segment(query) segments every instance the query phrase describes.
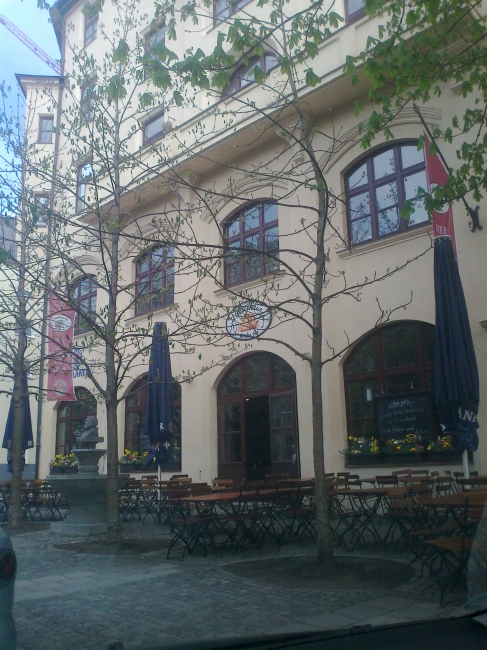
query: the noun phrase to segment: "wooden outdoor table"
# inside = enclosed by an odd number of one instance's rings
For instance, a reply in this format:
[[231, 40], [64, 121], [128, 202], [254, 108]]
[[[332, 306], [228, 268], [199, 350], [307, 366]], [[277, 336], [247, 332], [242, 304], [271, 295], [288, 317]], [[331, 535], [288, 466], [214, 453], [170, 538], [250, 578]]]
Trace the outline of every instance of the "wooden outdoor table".
[[[181, 501], [195, 502], [204, 503], [208, 503], [222, 501], [231, 501], [239, 498], [241, 492], [227, 492], [223, 493], [217, 493], [201, 495], [194, 495], [185, 497], [181, 497]], [[254, 496], [257, 492], [254, 491], [250, 492], [245, 492], [241, 494], [243, 495]]]
[[379, 488], [366, 488], [355, 490], [351, 490], [346, 488], [327, 491], [331, 495], [336, 494], [357, 496], [373, 496], [386, 495], [389, 488], [377, 487]]

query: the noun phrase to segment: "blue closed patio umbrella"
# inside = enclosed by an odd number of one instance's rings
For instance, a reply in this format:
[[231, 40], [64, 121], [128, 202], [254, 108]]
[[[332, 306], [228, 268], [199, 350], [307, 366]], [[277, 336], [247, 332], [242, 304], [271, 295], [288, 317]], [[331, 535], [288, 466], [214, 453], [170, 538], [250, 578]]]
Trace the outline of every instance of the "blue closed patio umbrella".
[[[23, 456], [22, 469], [25, 465], [25, 450], [34, 447], [32, 426], [27, 381], [27, 373], [24, 371], [23, 378], [24, 404], [23, 433]], [[12, 394], [5, 430], [2, 447], [8, 450], [8, 471], [12, 473], [12, 445], [14, 429], [14, 399]]]
[[171, 442], [174, 429], [174, 418], [173, 397], [174, 383], [172, 375], [166, 324], [159, 322], [154, 324], [153, 338], [151, 347], [147, 387], [145, 416], [142, 434], [142, 448], [146, 447], [149, 453], [145, 462], [146, 467], [155, 458], [161, 470], [167, 463], [172, 461], [173, 453]]
[[479, 377], [467, 309], [458, 267], [450, 237], [437, 237], [434, 243], [434, 277], [436, 308], [435, 351], [435, 404], [438, 410], [440, 424], [444, 433], [452, 435], [452, 444], [457, 451], [463, 451], [464, 476], [469, 477], [467, 451], [476, 451], [479, 443], [478, 435]]

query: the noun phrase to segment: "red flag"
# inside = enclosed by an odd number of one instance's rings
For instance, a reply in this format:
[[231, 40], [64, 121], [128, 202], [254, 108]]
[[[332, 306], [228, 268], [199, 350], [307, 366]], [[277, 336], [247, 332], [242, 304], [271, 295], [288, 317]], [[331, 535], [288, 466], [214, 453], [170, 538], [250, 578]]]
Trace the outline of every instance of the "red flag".
[[74, 310], [66, 305], [63, 301], [51, 294], [49, 301], [49, 311], [47, 332], [48, 340], [48, 382], [47, 399], [58, 401], [72, 401], [76, 400], [73, 388], [72, 369], [72, 356], [70, 351], [73, 339], [73, 332]]
[[[429, 150], [430, 146], [429, 138], [424, 133], [425, 141], [425, 148], [426, 170], [430, 192], [437, 186], [443, 187], [449, 178], [449, 174], [438, 155], [432, 155]], [[433, 238], [447, 236], [451, 237], [454, 251], [456, 258], [456, 249], [453, 216], [451, 205], [446, 204], [438, 210], [433, 210], [432, 214], [433, 232]]]

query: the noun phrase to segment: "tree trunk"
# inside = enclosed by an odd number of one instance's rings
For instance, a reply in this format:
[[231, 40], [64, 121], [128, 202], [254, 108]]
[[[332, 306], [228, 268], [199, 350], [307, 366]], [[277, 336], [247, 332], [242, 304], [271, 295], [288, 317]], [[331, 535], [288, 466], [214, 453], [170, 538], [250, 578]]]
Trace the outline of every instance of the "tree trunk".
[[8, 526], [8, 531], [14, 531], [19, 529], [22, 523], [21, 512], [21, 499], [22, 495], [21, 491], [22, 471], [23, 443], [24, 413], [24, 400], [23, 371], [22, 364], [16, 360], [17, 367], [15, 373], [13, 394], [14, 408], [14, 426], [12, 444], [12, 474], [9, 497]]

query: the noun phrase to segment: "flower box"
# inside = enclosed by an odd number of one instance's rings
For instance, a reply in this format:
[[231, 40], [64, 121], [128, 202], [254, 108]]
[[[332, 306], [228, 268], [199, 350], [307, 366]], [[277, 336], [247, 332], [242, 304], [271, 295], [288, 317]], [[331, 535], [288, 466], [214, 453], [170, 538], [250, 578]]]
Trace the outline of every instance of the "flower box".
[[78, 467], [76, 466], [51, 466], [50, 469], [50, 475], [69, 474], [74, 474], [78, 473]]
[[346, 460], [346, 466], [372, 466], [379, 465], [384, 463], [384, 456], [382, 453], [358, 454], [349, 453], [345, 452]]
[[119, 463], [119, 469], [120, 473], [145, 473], [143, 474], [156, 473], [157, 471], [157, 463], [151, 462], [147, 467], [142, 463]]
[[425, 453], [421, 452], [420, 453], [412, 452], [405, 453], [397, 452], [384, 452], [384, 463], [388, 465], [406, 465], [422, 463], [427, 462], [425, 458]]

